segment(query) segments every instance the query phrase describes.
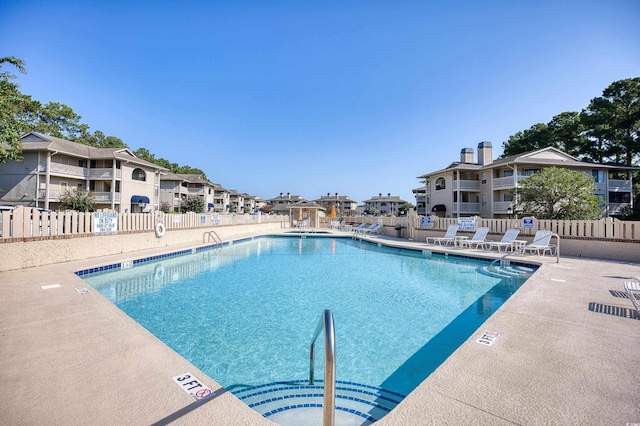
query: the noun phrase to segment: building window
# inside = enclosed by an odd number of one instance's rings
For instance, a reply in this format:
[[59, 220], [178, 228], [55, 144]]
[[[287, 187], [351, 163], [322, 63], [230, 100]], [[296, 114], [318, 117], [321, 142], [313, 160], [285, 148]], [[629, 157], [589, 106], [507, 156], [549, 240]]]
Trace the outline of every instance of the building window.
[[438, 190], [442, 190], [446, 188], [445, 178], [438, 178], [436, 181], [435, 189]]
[[604, 183], [605, 181], [604, 170], [592, 170], [592, 176], [593, 178], [595, 183]]
[[133, 180], [144, 181], [146, 181], [146, 174], [143, 169], [137, 168], [133, 170], [132, 177]]
[[487, 194], [482, 194], [482, 206], [487, 206]]
[[486, 172], [483, 172], [482, 174], [482, 178], [481, 182], [482, 184], [486, 184], [487, 182], [487, 177]]
[[503, 173], [503, 177], [509, 177], [513, 176], [513, 170], [504, 170]]
[[530, 176], [534, 174], [536, 174], [540, 172], [540, 169], [526, 169], [524, 174], [526, 175], [524, 176]]
[[505, 193], [503, 197], [503, 201], [508, 202], [514, 201], [513, 200], [513, 194], [511, 193]]

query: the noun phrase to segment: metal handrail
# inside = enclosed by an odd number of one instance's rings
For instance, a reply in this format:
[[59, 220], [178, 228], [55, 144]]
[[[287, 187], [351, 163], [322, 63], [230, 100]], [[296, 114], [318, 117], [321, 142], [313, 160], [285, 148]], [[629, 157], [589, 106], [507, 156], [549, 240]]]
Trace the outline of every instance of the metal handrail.
[[223, 244], [222, 241], [218, 235], [215, 231], [208, 231], [203, 234], [203, 243], [205, 243], [205, 237], [209, 236], [209, 240], [213, 239], [215, 245], [221, 245]]
[[333, 316], [331, 310], [325, 309], [320, 319], [312, 340], [310, 347], [310, 377], [309, 384], [314, 385], [314, 373], [315, 343], [321, 331], [324, 330], [325, 344], [324, 386], [323, 411], [323, 426], [333, 426], [335, 422], [336, 373], [336, 356], [335, 333]]

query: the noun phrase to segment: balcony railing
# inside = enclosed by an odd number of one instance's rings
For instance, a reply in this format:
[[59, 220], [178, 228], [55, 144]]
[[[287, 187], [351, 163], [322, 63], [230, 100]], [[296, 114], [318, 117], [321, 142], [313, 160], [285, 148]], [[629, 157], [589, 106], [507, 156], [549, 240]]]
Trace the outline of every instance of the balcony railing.
[[513, 207], [513, 202], [511, 201], [504, 201], [502, 202], [494, 202], [493, 205], [493, 213], [496, 214], [507, 214], [507, 211], [509, 207]]
[[632, 181], [630, 180], [615, 180], [611, 179], [608, 186], [609, 190], [614, 191], [627, 191], [631, 192], [632, 188]]
[[[93, 198], [96, 203], [104, 203], [112, 201], [112, 194], [109, 192], [91, 192]], [[49, 190], [49, 202], [59, 202], [64, 195], [64, 191], [56, 190]], [[46, 197], [46, 191], [42, 189], [43, 190], [39, 190], [39, 199], [43, 201]], [[121, 193], [115, 193], [113, 198], [116, 203], [120, 203], [121, 197]]]
[[461, 202], [459, 203], [453, 203], [453, 212], [463, 214], [480, 214], [480, 203], [476, 202]]
[[[52, 175], [59, 176], [80, 178], [86, 180], [86, 179], [101, 180], [109, 180], [113, 178], [113, 168], [97, 168], [91, 169], [82, 167], [51, 162], [49, 173]], [[39, 165], [38, 169], [40, 173], [46, 173], [46, 163], [42, 162]], [[122, 173], [120, 169], [116, 169], [116, 179], [121, 179]]]
[[454, 180], [453, 183], [453, 190], [470, 191], [480, 191], [480, 181], [474, 180]]

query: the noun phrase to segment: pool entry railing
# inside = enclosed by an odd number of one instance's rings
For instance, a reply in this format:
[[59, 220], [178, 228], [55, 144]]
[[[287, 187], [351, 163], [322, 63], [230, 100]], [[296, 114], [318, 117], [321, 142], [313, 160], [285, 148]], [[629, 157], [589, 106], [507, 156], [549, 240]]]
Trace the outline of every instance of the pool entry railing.
[[214, 244], [217, 245], [223, 245], [222, 241], [218, 235], [215, 231], [209, 231], [204, 233], [203, 238], [203, 243], [213, 240]]
[[309, 384], [314, 385], [314, 374], [315, 344], [320, 332], [324, 330], [325, 346], [324, 381], [323, 414], [323, 426], [333, 426], [335, 422], [336, 377], [336, 353], [335, 336], [334, 321], [332, 313], [329, 309], [325, 309], [315, 331], [310, 347], [310, 375]]

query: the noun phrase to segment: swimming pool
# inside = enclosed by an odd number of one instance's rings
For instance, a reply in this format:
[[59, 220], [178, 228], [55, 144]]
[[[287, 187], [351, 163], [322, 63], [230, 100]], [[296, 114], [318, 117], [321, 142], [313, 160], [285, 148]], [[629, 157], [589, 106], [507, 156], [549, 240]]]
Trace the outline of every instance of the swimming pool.
[[[387, 248], [347, 238], [263, 237], [209, 250], [148, 262], [120, 270], [82, 275], [85, 280], [122, 310], [169, 346], [229, 390], [237, 394], [272, 383], [308, 381], [310, 340], [323, 309], [331, 309], [335, 317], [338, 380], [386, 390], [401, 399], [418, 385], [485, 321], [526, 279], [527, 275], [494, 275], [486, 272], [487, 262], [430, 255], [422, 252]], [[322, 362], [316, 362], [316, 377], [322, 377]]]

